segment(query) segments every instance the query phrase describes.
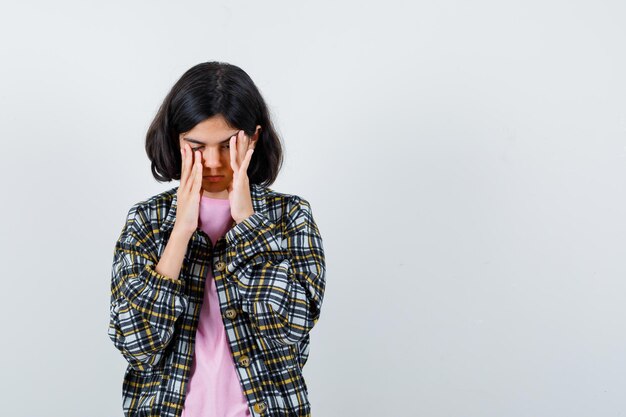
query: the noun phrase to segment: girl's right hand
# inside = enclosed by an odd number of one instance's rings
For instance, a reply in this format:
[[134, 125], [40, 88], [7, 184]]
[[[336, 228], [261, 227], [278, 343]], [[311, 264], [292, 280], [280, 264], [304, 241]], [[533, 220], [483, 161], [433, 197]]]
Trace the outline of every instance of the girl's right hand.
[[177, 192], [177, 204], [175, 226], [177, 229], [190, 235], [194, 233], [198, 226], [199, 208], [201, 195], [202, 173], [201, 155], [200, 151], [195, 151], [195, 157], [193, 157], [193, 152], [188, 144], [184, 142], [181, 152], [182, 164], [180, 185]]

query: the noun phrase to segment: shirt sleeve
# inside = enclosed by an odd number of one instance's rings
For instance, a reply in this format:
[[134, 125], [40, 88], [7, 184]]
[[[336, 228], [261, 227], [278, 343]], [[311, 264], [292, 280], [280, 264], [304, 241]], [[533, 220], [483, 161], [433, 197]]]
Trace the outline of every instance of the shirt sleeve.
[[176, 321], [187, 307], [188, 301], [182, 293], [182, 281], [158, 273], [155, 268], [157, 263], [157, 247], [149, 220], [136, 204], [129, 211], [125, 225], [115, 245], [113, 260], [111, 281], [110, 318], [108, 334], [116, 347], [134, 369], [141, 371], [158, 364], [172, 338]]
[[241, 298], [242, 310], [248, 314], [254, 327], [264, 335], [283, 345], [296, 344], [304, 339], [319, 319], [325, 287], [325, 260], [322, 239], [313, 217], [310, 205], [307, 201], [294, 195], [294, 201], [288, 206], [283, 220], [274, 222], [264, 214], [256, 212], [229, 230], [226, 235], [228, 273], [234, 275]]

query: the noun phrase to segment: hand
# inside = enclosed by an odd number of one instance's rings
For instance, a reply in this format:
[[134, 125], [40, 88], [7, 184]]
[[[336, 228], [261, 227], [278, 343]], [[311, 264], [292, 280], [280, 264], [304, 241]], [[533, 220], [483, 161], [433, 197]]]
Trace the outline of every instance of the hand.
[[254, 213], [249, 186], [249, 179], [247, 175], [247, 171], [254, 149], [254, 145], [250, 146], [250, 139], [242, 129], [236, 135], [230, 138], [230, 151], [231, 167], [233, 171], [233, 178], [228, 187], [231, 215], [237, 224]]
[[198, 226], [200, 198], [201, 198], [202, 172], [201, 154], [199, 150], [195, 152], [195, 158], [192, 158], [192, 151], [189, 144], [184, 143], [181, 152], [182, 164], [180, 185], [177, 192], [177, 204], [175, 226], [178, 229], [186, 233], [193, 234]]

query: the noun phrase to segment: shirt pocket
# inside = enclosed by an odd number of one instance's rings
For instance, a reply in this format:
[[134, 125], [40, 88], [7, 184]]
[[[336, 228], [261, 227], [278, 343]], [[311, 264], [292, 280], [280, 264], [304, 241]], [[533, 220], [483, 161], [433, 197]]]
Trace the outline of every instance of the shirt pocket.
[[281, 401], [285, 410], [290, 410], [289, 415], [293, 414], [301, 416], [310, 416], [310, 406], [308, 398], [308, 389], [304, 380], [297, 358], [298, 348], [295, 344], [287, 346], [281, 346], [270, 351], [264, 352], [264, 363], [267, 368], [269, 378], [273, 387], [280, 395]]
[[294, 349], [295, 345], [277, 345], [263, 351], [261, 355], [264, 364], [267, 369], [267, 372], [271, 375], [283, 375], [287, 373], [285, 372], [298, 366], [296, 354]]

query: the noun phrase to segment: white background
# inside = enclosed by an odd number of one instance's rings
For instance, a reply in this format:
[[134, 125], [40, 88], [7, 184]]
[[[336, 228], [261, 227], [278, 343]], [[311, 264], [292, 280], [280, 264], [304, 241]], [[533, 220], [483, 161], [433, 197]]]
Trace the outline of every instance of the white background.
[[624, 416], [626, 407], [625, 257], [626, 159], [626, 4], [620, 1], [488, 0], [362, 2], [120, 1], [5, 2], [0, 7], [0, 103], [2, 199], [1, 383], [3, 416], [121, 416], [121, 384], [126, 363], [107, 336], [111, 264], [114, 245], [130, 205], [179, 184], [156, 183], [143, 147], [146, 129], [169, 88], [191, 65], [217, 59], [240, 66], [252, 77], [266, 99], [286, 148], [284, 168], [272, 189], [307, 198], [324, 240], [327, 263], [327, 285], [322, 316], [312, 333], [311, 355], [305, 370], [314, 416], [408, 416], [451, 417]]

